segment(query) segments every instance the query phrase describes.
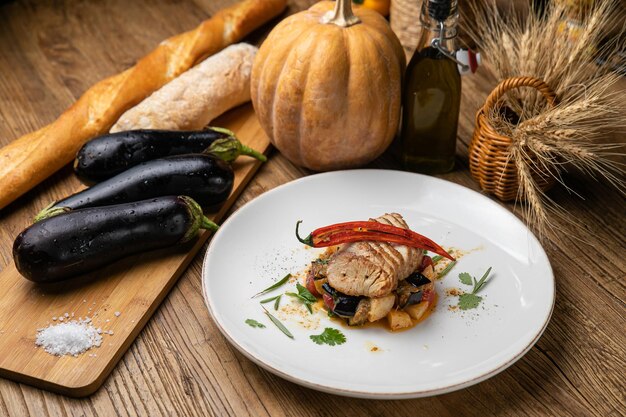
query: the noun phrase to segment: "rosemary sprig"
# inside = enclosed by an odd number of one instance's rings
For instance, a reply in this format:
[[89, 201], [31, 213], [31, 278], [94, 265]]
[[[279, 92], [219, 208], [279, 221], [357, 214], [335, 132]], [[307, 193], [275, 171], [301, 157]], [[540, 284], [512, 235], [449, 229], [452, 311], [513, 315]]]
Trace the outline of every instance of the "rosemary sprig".
[[440, 279], [447, 275], [450, 270], [456, 265], [457, 261], [451, 261], [439, 274], [437, 278], [438, 279]]
[[268, 303], [274, 301], [282, 295], [278, 295], [276, 296], [259, 301], [260, 304], [263, 304]]
[[265, 299], [260, 301], [260, 304], [264, 304], [272, 302], [274, 302], [274, 310], [278, 310], [280, 303], [280, 299], [281, 301], [282, 294], [279, 294], [279, 295], [269, 298]]
[[280, 287], [286, 283], [291, 277], [290, 273], [283, 278], [279, 281], [267, 288], [252, 296], [251, 298], [254, 298], [272, 291]]
[[265, 313], [272, 322], [274, 324], [289, 338], [294, 339], [294, 337], [291, 333], [283, 324], [280, 320], [275, 317], [264, 307], [263, 308]]

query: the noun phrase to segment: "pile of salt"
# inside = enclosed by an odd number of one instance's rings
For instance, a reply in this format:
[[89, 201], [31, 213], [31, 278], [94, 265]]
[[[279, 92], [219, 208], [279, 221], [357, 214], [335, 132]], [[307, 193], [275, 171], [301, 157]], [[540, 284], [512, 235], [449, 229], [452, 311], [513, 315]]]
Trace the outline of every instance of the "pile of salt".
[[91, 320], [87, 318], [79, 321], [74, 320], [65, 322], [39, 329], [35, 344], [44, 348], [46, 352], [57, 356], [70, 355], [77, 356], [93, 347], [99, 347], [102, 342], [101, 330], [94, 327], [90, 324]]

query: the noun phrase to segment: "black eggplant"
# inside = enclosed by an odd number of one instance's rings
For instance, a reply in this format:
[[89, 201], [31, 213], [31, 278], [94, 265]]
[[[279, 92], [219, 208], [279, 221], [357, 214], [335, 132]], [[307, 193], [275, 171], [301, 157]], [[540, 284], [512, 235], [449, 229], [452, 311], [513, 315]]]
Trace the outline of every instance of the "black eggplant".
[[337, 290], [332, 287], [327, 282], [323, 284], [322, 287], [328, 294], [334, 297], [340, 294]]
[[202, 206], [210, 206], [219, 204], [225, 201], [233, 188], [234, 176], [233, 170], [229, 164], [213, 156], [201, 154], [188, 154], [169, 157], [146, 162], [131, 168], [109, 179], [54, 203], [43, 210], [35, 217], [36, 221], [70, 210], [125, 203], [163, 196], [172, 195], [187, 195], [196, 201]]
[[333, 312], [342, 317], [351, 317], [355, 315], [358, 305], [362, 297], [349, 296], [345, 295], [341, 295], [334, 299], [335, 305]]
[[342, 293], [331, 287], [328, 283], [324, 283], [322, 287], [327, 293], [333, 297], [334, 305], [333, 312], [339, 316], [344, 317], [351, 317], [355, 315], [357, 308], [359, 303], [363, 297], [355, 296], [350, 296]]
[[422, 301], [423, 295], [423, 291], [421, 290], [410, 294], [403, 305], [399, 307], [403, 309], [408, 306], [420, 303]]
[[267, 160], [264, 155], [242, 144], [231, 130], [215, 127], [211, 127], [200, 131], [134, 130], [103, 135], [95, 138], [86, 143], [78, 152], [74, 162], [74, 171], [81, 180], [92, 183], [105, 180], [143, 162], [174, 155], [197, 153], [205, 153], [213, 155], [228, 162], [232, 162], [240, 155], [248, 155], [263, 161]]
[[406, 278], [406, 281], [415, 287], [418, 287], [431, 283], [431, 280], [419, 272], [414, 272]]
[[217, 230], [218, 226], [203, 215], [201, 207], [192, 199], [186, 196], [168, 196], [143, 201], [104, 207], [90, 208], [72, 211], [48, 218], [32, 225], [18, 235], [13, 245], [13, 256], [18, 271], [29, 280], [40, 283], [56, 282], [100, 268], [124, 257], [141, 252], [171, 246], [191, 240], [198, 234], [199, 229]]

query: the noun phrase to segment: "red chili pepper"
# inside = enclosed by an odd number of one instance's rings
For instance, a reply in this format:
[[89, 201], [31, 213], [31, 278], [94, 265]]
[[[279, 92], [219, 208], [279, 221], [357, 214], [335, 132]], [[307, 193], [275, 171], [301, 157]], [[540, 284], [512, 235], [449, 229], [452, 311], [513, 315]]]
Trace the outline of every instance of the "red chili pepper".
[[410, 230], [384, 224], [373, 221], [361, 221], [340, 223], [316, 229], [304, 239], [299, 236], [299, 226], [302, 221], [298, 221], [296, 225], [296, 236], [300, 242], [313, 247], [325, 247], [337, 245], [343, 243], [347, 243], [359, 241], [379, 241], [398, 244], [427, 250], [452, 260], [456, 260], [440, 246], [433, 241], [424, 236]]

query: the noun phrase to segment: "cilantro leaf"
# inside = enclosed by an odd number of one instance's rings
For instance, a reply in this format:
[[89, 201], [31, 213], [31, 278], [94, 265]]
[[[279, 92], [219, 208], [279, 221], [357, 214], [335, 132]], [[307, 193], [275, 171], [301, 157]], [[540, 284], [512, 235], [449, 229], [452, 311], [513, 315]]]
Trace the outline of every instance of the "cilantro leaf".
[[321, 334], [317, 335], [311, 335], [310, 338], [312, 341], [319, 345], [326, 344], [331, 346], [340, 345], [346, 342], [346, 338], [342, 332], [336, 329], [327, 327]]
[[467, 310], [477, 308], [483, 298], [474, 294], [468, 293], [459, 295], [459, 303], [458, 305], [461, 310]]
[[245, 320], [246, 325], [247, 323], [250, 327], [257, 328], [263, 328], [267, 327], [263, 324], [253, 319], [249, 319]]
[[461, 282], [462, 283], [466, 285], [472, 285], [472, 277], [469, 273], [465, 272], [459, 274], [459, 278]]
[[481, 296], [476, 295], [484, 286], [487, 282], [487, 280], [492, 269], [490, 266], [478, 282], [475, 277], [472, 277], [469, 273], [465, 272], [459, 274], [460, 282], [466, 285], [473, 285], [473, 289], [471, 293], [467, 293], [459, 295], [459, 300], [458, 307], [462, 310], [476, 309], [482, 300]]

